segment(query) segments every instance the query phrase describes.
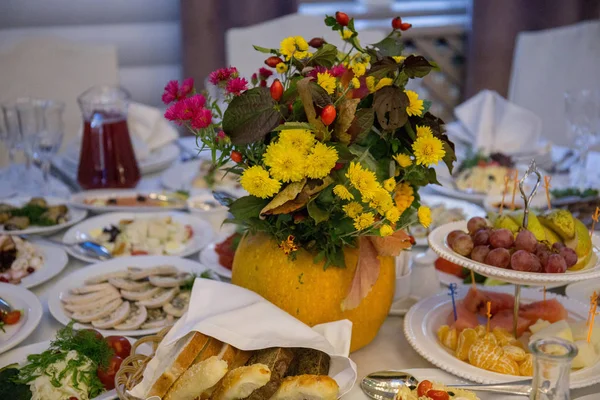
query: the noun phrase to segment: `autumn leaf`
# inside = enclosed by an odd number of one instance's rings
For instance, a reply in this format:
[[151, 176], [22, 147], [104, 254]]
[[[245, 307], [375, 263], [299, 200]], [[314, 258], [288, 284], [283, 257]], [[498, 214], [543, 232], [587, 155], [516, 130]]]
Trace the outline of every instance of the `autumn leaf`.
[[[260, 212], [261, 218], [264, 218], [264, 215], [277, 214], [282, 213], [280, 212], [276, 213], [272, 211], [279, 208], [283, 205], [295, 199], [302, 190], [306, 183], [306, 179], [299, 182], [293, 182], [289, 184], [274, 197]], [[277, 210], [281, 212], [281, 209]]]
[[408, 119], [408, 115], [405, 108], [410, 104], [407, 96], [403, 89], [393, 86], [387, 86], [375, 92], [374, 97], [373, 106], [379, 123], [383, 129], [392, 131], [397, 129], [404, 125]]
[[412, 246], [411, 244], [409, 235], [403, 230], [398, 230], [393, 234], [389, 236], [384, 237], [376, 236], [370, 236], [369, 238], [375, 248], [380, 256], [398, 256], [402, 250], [410, 248]]
[[298, 92], [303, 105], [308, 122], [313, 126], [315, 135], [318, 139], [324, 141], [329, 140], [329, 133], [326, 126], [323, 123], [317, 116], [313, 103], [313, 98], [310, 85], [311, 83], [311, 78], [305, 78], [297, 82]]
[[347, 132], [350, 127], [351, 126], [355, 116], [357, 106], [361, 99], [347, 99], [341, 103], [338, 109], [335, 127], [334, 128], [334, 136], [341, 142], [345, 144], [349, 144], [351, 139], [351, 135]]
[[378, 253], [372, 242], [365, 236], [358, 237], [359, 249], [359, 254], [356, 268], [349, 292], [345, 299], [342, 301], [341, 306], [342, 311], [351, 310], [357, 308], [363, 299], [368, 295], [378, 279], [380, 271], [380, 262], [378, 258]]

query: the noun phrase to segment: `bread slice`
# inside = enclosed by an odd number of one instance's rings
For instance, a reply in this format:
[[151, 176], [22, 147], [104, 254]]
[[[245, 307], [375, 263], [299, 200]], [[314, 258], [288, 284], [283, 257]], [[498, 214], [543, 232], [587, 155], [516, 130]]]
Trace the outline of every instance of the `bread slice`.
[[339, 388], [336, 381], [330, 377], [325, 375], [299, 375], [285, 378], [279, 388], [270, 400], [336, 400], [339, 393]]
[[265, 365], [259, 363], [237, 368], [227, 373], [211, 397], [212, 400], [232, 400], [245, 399], [257, 389], [262, 387], [270, 381], [271, 377], [271, 370]]
[[228, 371], [228, 363], [217, 356], [212, 356], [207, 359], [193, 365], [177, 380], [169, 390], [167, 394], [163, 399], [166, 400], [194, 400], [206, 390], [212, 387], [218, 383]]
[[[220, 354], [223, 360], [228, 362], [228, 370], [231, 371], [235, 369], [245, 365], [251, 356], [253, 352], [245, 351], [241, 350], [227, 344], [225, 344], [222, 349]], [[222, 384], [224, 380], [220, 380], [216, 385], [207, 389], [199, 396], [199, 400], [205, 400], [210, 399], [212, 395]]]
[[249, 360], [247, 364], [250, 365], [259, 363], [265, 365], [270, 369], [271, 373], [270, 381], [265, 385], [253, 392], [248, 396], [247, 400], [267, 400], [271, 398], [280, 386], [283, 379], [292, 363], [294, 355], [291, 349], [287, 348], [269, 348], [257, 351], [256, 351]]
[[295, 348], [291, 350], [294, 352], [294, 359], [287, 373], [287, 376], [308, 375], [328, 375], [330, 366], [330, 356], [325, 353], [318, 350], [305, 348]]
[[163, 397], [175, 382], [192, 364], [196, 358], [203, 350], [209, 344], [210, 338], [198, 332], [193, 332], [178, 341], [167, 356], [162, 359], [157, 367], [157, 374], [159, 374], [156, 379], [151, 385], [146, 397], [156, 396]]

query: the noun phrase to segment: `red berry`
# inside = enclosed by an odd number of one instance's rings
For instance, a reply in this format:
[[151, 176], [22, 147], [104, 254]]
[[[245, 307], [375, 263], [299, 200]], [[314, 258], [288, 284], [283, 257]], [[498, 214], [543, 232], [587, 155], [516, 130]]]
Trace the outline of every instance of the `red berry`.
[[9, 282], [7, 278], [3, 277], [0, 277], [0, 282], [8, 283]]
[[293, 215], [293, 219], [294, 223], [299, 223], [306, 219], [306, 215], [305, 215], [301, 213], [297, 213]]
[[335, 15], [336, 20], [339, 25], [344, 26], [344, 27], [348, 25], [349, 21], [349, 17], [346, 13], [338, 11], [337, 11]]
[[344, 166], [344, 164], [342, 163], [336, 162], [335, 166], [334, 166], [333, 170], [339, 170], [343, 168]]
[[412, 24], [403, 22], [402, 24], [401, 22], [400, 29], [401, 31], [405, 31], [411, 28], [412, 26]]
[[321, 112], [320, 116], [323, 123], [327, 126], [329, 126], [335, 120], [336, 116], [337, 113], [335, 108], [333, 105], [329, 104], [330, 105], [325, 106]]
[[322, 47], [325, 42], [325, 41], [323, 38], [315, 37], [308, 42], [309, 46], [313, 47], [314, 48], [318, 48]]
[[401, 26], [402, 22], [401, 17], [398, 16], [392, 19], [392, 26], [394, 30], [397, 30], [401, 28]]
[[282, 96], [284, 91], [283, 86], [279, 80], [280, 79], [275, 79], [271, 85], [270, 90], [271, 96], [275, 101], [279, 101], [280, 100]]
[[230, 156], [231, 160], [237, 163], [241, 163], [243, 159], [242, 154], [238, 151], [234, 151], [236, 150], [232, 151]]
[[411, 245], [415, 245], [416, 243], [416, 241], [414, 237], [415, 236], [409, 235], [409, 241]]
[[269, 66], [270, 67], [275, 68], [277, 64], [282, 63], [283, 61], [282, 59], [276, 56], [270, 56], [272, 57], [268, 57], [265, 61], [265, 64]]

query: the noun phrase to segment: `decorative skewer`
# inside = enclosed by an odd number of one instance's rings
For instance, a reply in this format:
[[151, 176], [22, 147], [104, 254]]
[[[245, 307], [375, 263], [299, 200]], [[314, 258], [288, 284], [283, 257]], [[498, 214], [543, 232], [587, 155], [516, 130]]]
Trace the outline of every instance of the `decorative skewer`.
[[595, 304], [597, 304], [598, 296], [597, 292], [595, 290], [592, 295], [590, 297], [590, 308], [588, 312], [588, 317], [586, 322], [586, 326], [588, 326], [590, 325], [591, 317], [594, 305]]
[[543, 300], [545, 303], [546, 299], [546, 286], [543, 286]]
[[512, 195], [511, 206], [511, 210], [515, 210], [515, 198], [518, 181], [518, 176], [519, 174], [517, 169], [515, 169], [514, 172], [514, 178]]
[[475, 279], [475, 275], [473, 270], [470, 270], [470, 274], [472, 283], [473, 290], [476, 291], [477, 291], [477, 288]]
[[486, 330], [488, 334], [490, 331], [490, 320], [492, 315], [491, 314], [491, 301], [487, 301], [486, 306], [486, 310], [487, 323]]
[[508, 188], [510, 177], [508, 172], [504, 177], [504, 188], [502, 194], [502, 198], [499, 211], [499, 215], [503, 215], [502, 214], [504, 208], [505, 200], [506, 193], [508, 192]]
[[595, 212], [592, 216], [592, 224], [590, 232], [590, 237], [592, 237], [595, 229], [595, 226], [599, 219], [600, 213], [600, 207], [597, 206], [595, 210]]
[[456, 322], [458, 318], [455, 300], [455, 296], [457, 293], [457, 284], [452, 282], [449, 286], [449, 290], [448, 295], [450, 295], [452, 300], [453, 311], [454, 321]]
[[550, 182], [552, 178], [551, 176], [544, 176], [544, 186], [546, 194], [547, 203], [549, 211], [552, 207], [551, 208], [550, 190], [550, 186], [551, 188]]
[[593, 329], [595, 316], [597, 315], [596, 311], [598, 298], [598, 294], [595, 290], [590, 299], [590, 312], [588, 318], [589, 320], [588, 324], [589, 326], [587, 338], [587, 342], [590, 343]]

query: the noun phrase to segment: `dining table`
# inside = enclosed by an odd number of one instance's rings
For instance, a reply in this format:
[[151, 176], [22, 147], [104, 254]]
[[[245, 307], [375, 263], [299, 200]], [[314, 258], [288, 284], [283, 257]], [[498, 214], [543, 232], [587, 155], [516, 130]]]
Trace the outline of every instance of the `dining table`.
[[[356, 363], [358, 375], [356, 383], [351, 391], [342, 397], [347, 400], [364, 400], [368, 398], [360, 388], [360, 381], [369, 373], [384, 370], [400, 370], [420, 368], [436, 368], [435, 366], [423, 358], [411, 347], [404, 334], [404, 320], [403, 316], [390, 315], [385, 321], [378, 334], [372, 343], [361, 349], [350, 354], [350, 358]], [[39, 326], [18, 346], [24, 346], [52, 339], [56, 333], [63, 325], [53, 318], [48, 309], [48, 303], [49, 297], [55, 286], [61, 279], [78, 270], [86, 267], [86, 263], [69, 256], [69, 261], [62, 273], [40, 285], [30, 289], [41, 301], [44, 312]], [[144, 175], [136, 188], [140, 190], [161, 190], [160, 178], [161, 172]], [[571, 398], [576, 399], [584, 395], [597, 394], [600, 400], [600, 383], [586, 388], [571, 390]], [[481, 400], [494, 399], [518, 399], [524, 397], [479, 393]], [[181, 139], [182, 146], [188, 146], [192, 144], [192, 138]], [[62, 239], [63, 232], [58, 232], [53, 238]], [[198, 254], [194, 254], [188, 258], [198, 260]], [[412, 255], [417, 255], [421, 250], [417, 249]], [[440, 291], [447, 288], [440, 286]], [[425, 187], [425, 191], [431, 190]]]

